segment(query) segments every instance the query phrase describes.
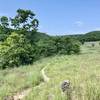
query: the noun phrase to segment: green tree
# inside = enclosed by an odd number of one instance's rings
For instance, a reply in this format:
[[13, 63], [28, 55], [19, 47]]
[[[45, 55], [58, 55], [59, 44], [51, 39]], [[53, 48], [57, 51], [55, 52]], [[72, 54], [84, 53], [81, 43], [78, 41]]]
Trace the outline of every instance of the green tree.
[[0, 45], [0, 68], [12, 67], [16, 67], [17, 65], [17, 67], [21, 65], [30, 64], [33, 62], [34, 58], [34, 50], [31, 45], [26, 38], [22, 35], [16, 34], [18, 33], [13, 32], [6, 40], [6, 41], [1, 44]]
[[31, 10], [27, 10], [19, 9], [17, 11], [17, 15], [13, 18], [11, 18], [11, 22], [12, 24], [11, 25], [15, 27], [13, 28], [19, 29], [23, 29], [29, 31], [29, 30], [33, 30], [37, 29], [39, 22], [38, 20], [34, 18], [35, 16], [35, 15]]
[[2, 16], [0, 19], [1, 26], [4, 28], [7, 28], [9, 25], [9, 20], [6, 16]]
[[10, 18], [11, 22], [11, 26], [12, 26], [17, 30], [18, 30], [20, 26], [19, 27], [20, 23], [19, 21], [16, 17], [14, 18]]
[[8, 36], [10, 34], [11, 30], [9, 27], [9, 20], [6, 16], [2, 16], [0, 19], [0, 41], [4, 41]]
[[66, 54], [79, 53], [80, 51], [80, 44], [78, 40], [77, 42], [77, 40], [70, 37], [55, 37], [54, 39], [56, 47], [56, 50], [57, 54]]
[[55, 42], [51, 39], [43, 39], [39, 40], [37, 43], [36, 41], [37, 51], [37, 56], [42, 57], [46, 57], [51, 56], [56, 54], [56, 47]]

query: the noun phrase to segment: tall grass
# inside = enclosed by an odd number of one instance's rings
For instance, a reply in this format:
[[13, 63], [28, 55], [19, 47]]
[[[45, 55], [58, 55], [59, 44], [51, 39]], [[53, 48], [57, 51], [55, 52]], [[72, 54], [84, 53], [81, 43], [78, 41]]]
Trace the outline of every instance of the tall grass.
[[[44, 61], [48, 63], [49, 63], [47, 69], [46, 68], [46, 73], [50, 78], [50, 82], [45, 84], [39, 88], [33, 89], [33, 90], [26, 99], [27, 100], [68, 100], [68, 98], [66, 95], [62, 94], [60, 87], [62, 81], [65, 80], [69, 80], [71, 83], [71, 90], [72, 88], [71, 96], [72, 100], [100, 100], [100, 49], [99, 45], [94, 46], [96, 47], [90, 47], [92, 46], [87, 44], [83, 46], [82, 47], [82, 51], [80, 55], [62, 56], [57, 56], [45, 59]], [[49, 98], [51, 95], [51, 99]]]
[[[30, 94], [26, 97], [23, 99], [28, 100], [68, 100], [68, 98], [64, 93], [63, 95], [60, 86], [63, 80], [69, 80], [71, 83], [71, 96], [72, 100], [100, 100], [100, 46], [98, 45], [97, 45], [94, 47], [93, 48], [89, 43], [82, 46], [82, 51], [80, 55], [66, 55], [51, 57], [40, 60], [36, 62], [32, 65], [28, 66], [24, 66], [17, 68], [12, 69], [0, 70], [0, 100], [3, 100], [4, 97], [8, 95], [12, 95], [16, 94], [16, 93], [28, 88], [32, 88], [32, 90]], [[50, 81], [47, 83], [40, 85], [40, 87], [33, 88], [38, 85], [39, 85], [43, 80], [40, 72], [43, 67], [47, 66], [47, 68], [45, 71], [48, 77], [50, 77]]]
[[31, 88], [41, 83], [42, 79], [40, 72], [40, 70], [44, 67], [41, 63], [41, 66], [40, 63], [39, 65], [40, 61], [37, 62], [32, 65], [28, 66], [20, 66], [22, 67], [12, 69], [0, 70], [0, 100], [4, 100], [2, 99], [7, 96], [11, 96], [17, 93], [18, 92], [20, 92], [28, 88]]

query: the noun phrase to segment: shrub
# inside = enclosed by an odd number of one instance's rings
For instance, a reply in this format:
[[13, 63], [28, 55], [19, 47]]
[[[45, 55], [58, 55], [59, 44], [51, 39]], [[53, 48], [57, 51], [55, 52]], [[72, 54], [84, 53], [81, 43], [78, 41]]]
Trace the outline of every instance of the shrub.
[[66, 38], [65, 41], [65, 45], [66, 45], [65, 49], [67, 52], [67, 54], [73, 54], [71, 53], [75, 54], [78, 54], [80, 51], [80, 44], [77, 40], [69, 38]]
[[55, 38], [41, 39], [33, 44], [31, 44], [31, 42], [22, 34], [18, 34], [14, 32], [9, 35], [9, 36], [5, 41], [0, 44], [0, 68], [4, 68], [2, 69], [9, 67], [14, 67], [22, 65], [30, 64], [34, 61], [42, 57], [46, 57], [51, 56], [57, 54], [73, 54], [73, 53], [75, 54], [80, 52], [80, 46], [79, 42], [74, 39], [70, 38], [65, 38], [57, 37]]
[[[4, 68], [17, 66], [17, 67], [21, 65], [31, 64], [34, 61], [42, 57], [46, 57], [51, 56], [57, 54], [66, 54], [79, 53], [80, 51], [80, 46], [79, 42], [74, 39], [73, 40], [71, 36], [68, 38], [67, 38], [64, 36], [55, 37], [49, 36], [43, 33], [37, 32], [37, 28], [39, 24], [39, 21], [35, 18], [35, 14], [30, 10], [18, 9], [17, 11], [17, 15], [13, 18], [8, 19], [6, 16], [1, 17], [0, 20], [0, 68]], [[81, 37], [79, 36], [77, 35], [77, 37]], [[81, 40], [80, 38], [79, 40]]]
[[45, 57], [50, 56], [56, 54], [56, 47], [53, 40], [51, 39], [41, 39], [43, 40], [38, 40], [40, 41], [36, 42], [37, 48], [37, 55], [41, 57]]
[[36, 41], [36, 46], [37, 50], [36, 48], [36, 54], [38, 58], [43, 57], [51, 56], [57, 54], [78, 54], [80, 51], [80, 44], [77, 40], [69, 38], [68, 38], [54, 37], [56, 38], [42, 39], [37, 42]]
[[63, 37], [56, 37], [55, 40], [55, 44], [57, 49], [57, 53], [60, 54], [66, 54], [79, 53], [80, 51], [80, 45], [79, 41], [76, 40], [71, 38], [65, 38], [67, 37], [63, 38], [65, 37], [61, 38]]
[[31, 45], [28, 41], [28, 40], [25, 39], [23, 35], [19, 35], [19, 34], [13, 32], [6, 40], [6, 41], [1, 44], [0, 45], [0, 68], [5, 68], [9, 66], [10, 67], [12, 67], [22, 65], [29, 64], [33, 62], [34, 56], [34, 50]]

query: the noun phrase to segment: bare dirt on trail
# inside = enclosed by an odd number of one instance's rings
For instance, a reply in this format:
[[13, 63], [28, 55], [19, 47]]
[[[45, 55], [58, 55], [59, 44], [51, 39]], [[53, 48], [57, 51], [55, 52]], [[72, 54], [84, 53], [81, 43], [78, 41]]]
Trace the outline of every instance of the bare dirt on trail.
[[[26, 89], [21, 92], [16, 93], [15, 95], [11, 97], [11, 99], [10, 98], [9, 96], [7, 99], [3, 99], [5, 100], [22, 100], [27, 96], [28, 96], [28, 95], [32, 90], [32, 88], [27, 88], [29, 89]], [[33, 87], [35, 88], [42, 87], [40, 86], [44, 84], [44, 83], [49, 81], [51, 79], [48, 77], [47, 76], [45, 73], [45, 71], [46, 67], [44, 67], [41, 71], [41, 72], [44, 82], [42, 82], [37, 86]]]

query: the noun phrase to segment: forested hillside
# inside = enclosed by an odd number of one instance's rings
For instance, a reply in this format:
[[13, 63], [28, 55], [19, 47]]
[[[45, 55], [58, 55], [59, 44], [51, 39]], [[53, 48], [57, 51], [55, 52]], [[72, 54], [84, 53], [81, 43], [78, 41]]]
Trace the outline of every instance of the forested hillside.
[[41, 58], [51, 56], [58, 54], [78, 54], [80, 51], [80, 42], [75, 39], [68, 37], [60, 38], [62, 37], [56, 37], [50, 36], [44, 33], [38, 32], [39, 21], [36, 17], [34, 13], [30, 10], [18, 9], [16, 13], [15, 17], [11, 18], [9, 18], [6, 16], [2, 16], [0, 19], [0, 68], [3, 69], [11, 67], [19, 67], [20, 65], [24, 65], [31, 64], [35, 61]]
[[86, 33], [82, 34], [70, 35], [60, 36], [63, 37], [69, 37], [77, 39], [83, 44], [85, 42], [98, 41], [100, 41], [100, 31], [93, 31]]

